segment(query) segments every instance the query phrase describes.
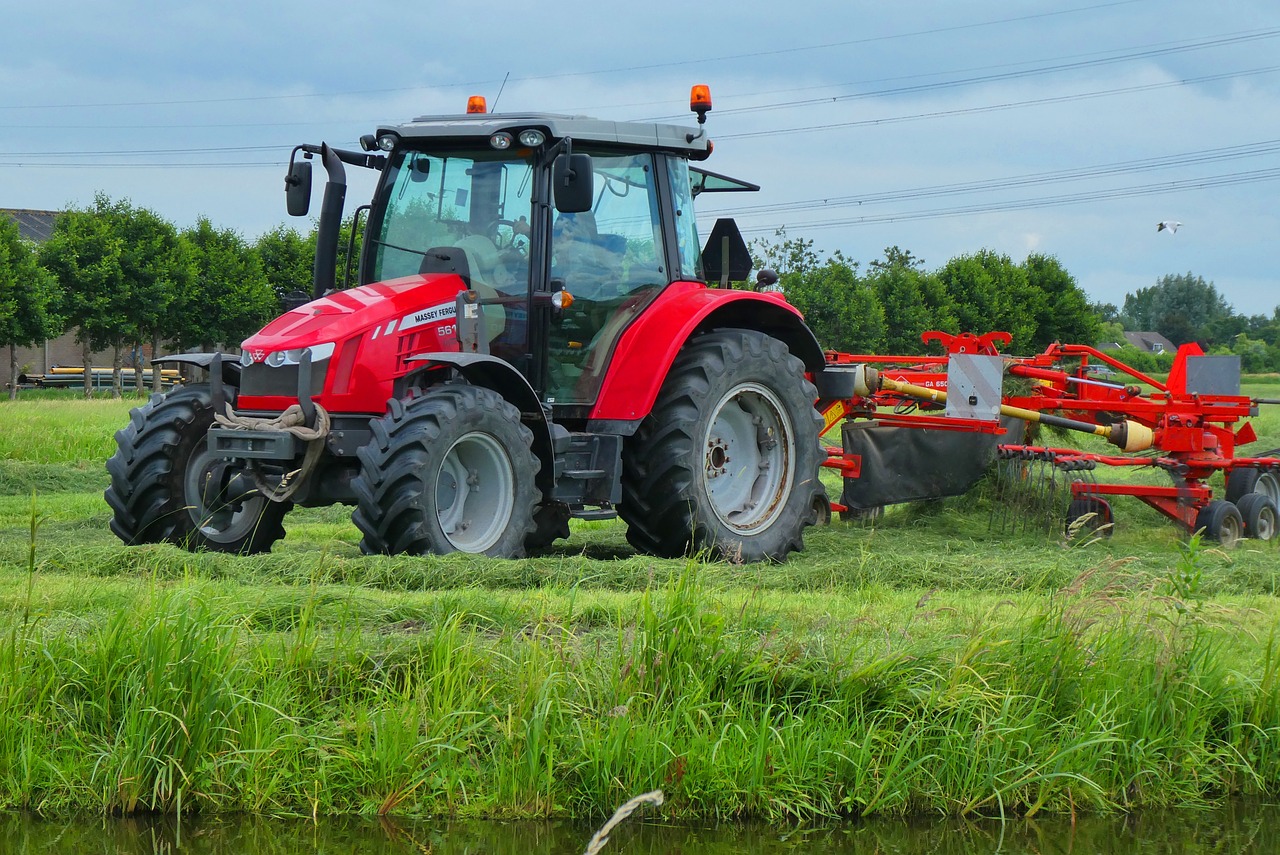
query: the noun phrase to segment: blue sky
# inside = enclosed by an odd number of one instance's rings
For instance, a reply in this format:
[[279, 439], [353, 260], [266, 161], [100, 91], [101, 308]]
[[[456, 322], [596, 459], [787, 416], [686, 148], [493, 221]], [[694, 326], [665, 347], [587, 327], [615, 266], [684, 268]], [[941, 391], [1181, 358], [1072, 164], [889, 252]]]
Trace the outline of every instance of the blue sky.
[[[1258, 0], [1088, 0], [757, 4], [727, 2], [494, 6], [445, 0], [408, 6], [273, 2], [202, 4], [67, 1], [8, 9], [0, 43], [0, 207], [46, 209], [88, 204], [97, 190], [154, 210], [182, 227], [203, 215], [252, 239], [286, 218], [281, 177], [292, 145], [323, 140], [348, 147], [377, 124], [463, 109], [468, 94], [484, 93], [499, 111], [533, 110], [686, 122], [689, 85], [710, 83], [715, 104], [707, 125], [717, 151], [706, 167], [763, 185], [761, 193], [708, 199], [699, 211], [704, 230], [720, 215], [735, 214], [750, 238], [779, 228], [866, 264], [894, 244], [937, 266], [954, 256], [990, 248], [1021, 261], [1030, 251], [1055, 255], [1095, 300], [1113, 302], [1169, 273], [1193, 272], [1213, 282], [1239, 313], [1270, 313], [1280, 301], [1276, 238], [1280, 223], [1280, 4]], [[355, 178], [348, 204], [366, 200], [371, 184]], [[1162, 219], [1182, 222], [1176, 234], [1155, 231]]]

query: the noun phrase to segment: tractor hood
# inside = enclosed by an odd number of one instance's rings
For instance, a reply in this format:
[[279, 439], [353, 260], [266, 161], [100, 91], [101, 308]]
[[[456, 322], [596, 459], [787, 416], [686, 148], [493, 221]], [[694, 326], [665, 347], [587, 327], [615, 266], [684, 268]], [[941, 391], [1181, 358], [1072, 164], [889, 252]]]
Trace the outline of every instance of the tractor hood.
[[427, 274], [410, 276], [331, 293], [283, 314], [243, 342], [241, 362], [245, 367], [258, 363], [274, 366], [297, 362], [303, 350], [310, 349], [313, 363], [328, 358], [336, 346], [353, 337], [372, 331], [388, 335], [396, 331], [453, 317], [456, 311], [456, 294], [465, 289], [461, 278], [454, 274]]

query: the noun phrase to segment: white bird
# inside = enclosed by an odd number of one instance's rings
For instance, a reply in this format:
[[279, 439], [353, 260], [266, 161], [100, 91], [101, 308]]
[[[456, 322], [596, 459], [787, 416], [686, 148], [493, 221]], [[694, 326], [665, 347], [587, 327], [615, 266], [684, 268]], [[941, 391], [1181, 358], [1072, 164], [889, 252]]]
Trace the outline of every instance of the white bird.
[[1157, 224], [1157, 232], [1167, 230], [1173, 233], [1176, 233], [1178, 227], [1182, 225], [1182, 223], [1175, 221], [1163, 221]]

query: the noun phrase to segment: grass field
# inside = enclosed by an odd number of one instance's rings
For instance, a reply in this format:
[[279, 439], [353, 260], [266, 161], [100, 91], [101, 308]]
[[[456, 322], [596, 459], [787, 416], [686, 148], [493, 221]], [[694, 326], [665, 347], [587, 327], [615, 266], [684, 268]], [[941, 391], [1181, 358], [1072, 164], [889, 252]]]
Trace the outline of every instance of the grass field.
[[[895, 508], [873, 526], [839, 522], [808, 533], [805, 553], [780, 566], [658, 560], [633, 553], [620, 523], [575, 523], [572, 537], [543, 556], [522, 560], [362, 557], [347, 508], [295, 509], [286, 522], [289, 534], [269, 555], [243, 558], [186, 553], [170, 546], [125, 547], [108, 532], [104, 464], [130, 403], [50, 399], [0, 403], [0, 806], [53, 813], [199, 810], [311, 815], [355, 812], [479, 816], [598, 816], [635, 793], [661, 787], [669, 817], [804, 817], [885, 813], [998, 814], [1200, 803], [1233, 794], [1280, 792], [1280, 704], [1276, 543], [1247, 542], [1229, 553], [1199, 546], [1133, 499], [1116, 500], [1117, 533], [1106, 541], [1067, 542], [1058, 529], [993, 532], [988, 494]], [[1280, 447], [1280, 411], [1255, 420], [1262, 448]]]

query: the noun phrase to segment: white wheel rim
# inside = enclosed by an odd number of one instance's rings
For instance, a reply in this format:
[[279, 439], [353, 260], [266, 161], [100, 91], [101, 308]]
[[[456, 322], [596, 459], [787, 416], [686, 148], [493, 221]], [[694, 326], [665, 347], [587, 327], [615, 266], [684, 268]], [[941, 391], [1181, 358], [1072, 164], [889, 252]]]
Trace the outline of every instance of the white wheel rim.
[[1260, 473], [1254, 487], [1254, 492], [1261, 493], [1271, 499], [1274, 504], [1280, 506], [1280, 479], [1273, 473], [1269, 471]]
[[495, 545], [508, 526], [514, 507], [514, 470], [508, 454], [496, 438], [486, 433], [473, 432], [460, 437], [448, 450], [436, 475], [434, 487], [438, 522], [445, 537], [454, 548], [461, 552], [481, 553]]
[[1275, 535], [1277, 519], [1273, 505], [1260, 510], [1257, 514], [1255, 529], [1251, 534], [1254, 539], [1265, 541], [1271, 540]]
[[263, 496], [257, 495], [206, 507], [204, 503], [206, 479], [212, 476], [212, 465], [220, 460], [204, 448], [197, 451], [189, 460], [184, 476], [185, 499], [188, 513], [200, 534], [212, 543], [231, 543], [251, 533], [259, 523], [268, 500]]
[[710, 425], [702, 443], [703, 479], [712, 509], [720, 521], [736, 532], [749, 535], [768, 529], [783, 511], [795, 468], [795, 445], [792, 424], [777, 396], [765, 386], [753, 382], [736, 386], [723, 396], [713, 409]]

